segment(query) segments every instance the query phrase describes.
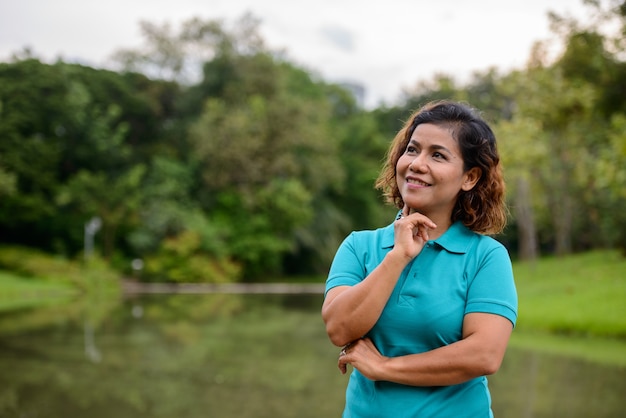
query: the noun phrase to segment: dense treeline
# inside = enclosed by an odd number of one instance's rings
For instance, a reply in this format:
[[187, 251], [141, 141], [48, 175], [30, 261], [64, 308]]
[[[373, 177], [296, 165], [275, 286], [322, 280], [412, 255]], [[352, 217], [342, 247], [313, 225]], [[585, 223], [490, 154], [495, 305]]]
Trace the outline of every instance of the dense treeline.
[[[383, 205], [373, 183], [389, 142], [411, 110], [430, 100], [448, 98], [466, 101], [482, 110], [496, 129], [505, 166], [512, 219], [502, 239], [516, 256], [531, 258], [542, 252], [562, 254], [599, 247], [626, 247], [626, 32], [626, 3], [613, 1], [605, 5], [592, 1], [588, 7], [595, 18], [586, 24], [552, 15], [555, 35], [564, 42], [562, 55], [550, 58], [544, 44], [536, 44], [525, 69], [503, 74], [492, 68], [477, 74], [463, 86], [445, 74], [417, 84], [400, 105], [362, 110], [348, 90], [324, 81], [264, 46], [253, 17], [245, 16], [231, 29], [216, 21], [188, 20], [176, 34], [167, 26], [142, 25], [147, 44], [142, 51], [118, 51], [114, 60], [124, 66], [115, 72], [62, 62], [48, 64], [28, 55], [0, 64], [0, 244], [33, 247], [72, 258], [84, 251], [84, 224], [97, 215], [103, 224], [96, 237], [98, 253], [125, 272], [133, 258], [144, 260], [144, 280], [199, 281], [260, 280], [280, 274], [307, 274], [325, 271], [339, 242], [351, 230], [385, 225], [395, 210]], [[604, 27], [615, 28], [614, 33], [601, 32]]]

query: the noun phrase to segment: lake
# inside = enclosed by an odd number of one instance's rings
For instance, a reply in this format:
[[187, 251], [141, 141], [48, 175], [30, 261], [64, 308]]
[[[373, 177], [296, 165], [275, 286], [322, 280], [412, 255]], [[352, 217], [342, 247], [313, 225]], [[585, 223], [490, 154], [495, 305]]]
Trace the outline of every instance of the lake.
[[[273, 417], [339, 417], [342, 409], [347, 376], [340, 375], [336, 367], [337, 349], [327, 340], [319, 313], [322, 299], [318, 294], [154, 294], [128, 296], [124, 298], [91, 298], [66, 305], [0, 314], [0, 417], [86, 417], [95, 418], [186, 417]], [[490, 378], [495, 417], [507, 418], [597, 418], [626, 416], [626, 367], [608, 365], [511, 347], [499, 372]]]

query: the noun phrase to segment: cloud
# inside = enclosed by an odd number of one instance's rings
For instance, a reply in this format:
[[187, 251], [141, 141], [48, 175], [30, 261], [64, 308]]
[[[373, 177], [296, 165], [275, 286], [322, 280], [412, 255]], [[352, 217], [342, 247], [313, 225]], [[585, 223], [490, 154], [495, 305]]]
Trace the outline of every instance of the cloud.
[[339, 80], [361, 83], [367, 88], [368, 106], [383, 100], [392, 102], [403, 89], [440, 71], [463, 79], [474, 71], [496, 66], [502, 70], [524, 65], [533, 42], [549, 36], [546, 9], [562, 13], [569, 10], [583, 20], [585, 16], [583, 5], [572, 0], [512, 0], [504, 2], [497, 0], [426, 2], [411, 0], [393, 0], [369, 3], [355, 0], [322, 0], [298, 2], [287, 2], [283, 0], [163, 0], [109, 0], [105, 2], [87, 2], [83, 0], [21, 0], [12, 2], [0, 0], [0, 61], [27, 46], [44, 59], [55, 59], [59, 56], [95, 65], [106, 65], [110, 54], [120, 48], [132, 48], [142, 44], [138, 22], [144, 20], [155, 23], [168, 22], [175, 26], [194, 16], [233, 22], [248, 10], [261, 20], [260, 31], [269, 48], [283, 51], [289, 59], [332, 82]]
[[349, 31], [343, 28], [336, 26], [326, 25], [321, 28], [319, 32], [323, 39], [327, 41], [332, 45], [343, 52], [349, 53], [355, 51], [354, 35]]

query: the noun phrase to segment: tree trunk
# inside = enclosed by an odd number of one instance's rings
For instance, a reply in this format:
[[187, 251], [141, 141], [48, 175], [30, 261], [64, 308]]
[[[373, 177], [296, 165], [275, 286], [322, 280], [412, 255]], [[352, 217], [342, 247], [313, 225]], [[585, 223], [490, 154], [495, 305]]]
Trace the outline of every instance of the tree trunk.
[[555, 184], [556, 188], [553, 192], [553, 201], [551, 206], [551, 210], [555, 232], [555, 253], [558, 255], [566, 255], [572, 252], [573, 209], [573, 200], [570, 193], [571, 187], [569, 183], [569, 179], [572, 171], [568, 169], [567, 164], [563, 164]]
[[557, 206], [557, 210], [553, 211], [553, 216], [555, 227], [555, 251], [557, 255], [564, 255], [572, 253], [572, 199], [565, 192], [560, 195], [560, 202]]
[[104, 223], [103, 234], [103, 248], [102, 255], [105, 260], [110, 261], [113, 255], [115, 248], [115, 238], [117, 226]]
[[520, 259], [534, 261], [538, 256], [537, 233], [532, 206], [529, 181], [523, 177], [519, 177], [517, 184], [517, 188], [515, 200], [514, 213], [517, 221], [519, 238], [519, 253]]

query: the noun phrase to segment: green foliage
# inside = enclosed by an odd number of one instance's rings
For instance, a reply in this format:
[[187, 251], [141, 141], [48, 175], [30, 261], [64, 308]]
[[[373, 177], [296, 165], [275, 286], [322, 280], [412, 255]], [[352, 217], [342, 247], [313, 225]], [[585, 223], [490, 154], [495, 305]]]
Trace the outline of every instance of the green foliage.
[[11, 271], [24, 276], [38, 278], [44, 278], [64, 282], [69, 282], [80, 277], [80, 267], [79, 265], [59, 256], [51, 256], [39, 250], [30, 248], [13, 246], [9, 247], [0, 247], [0, 268]]
[[61, 294], [66, 294], [68, 289], [89, 293], [93, 290], [104, 288], [114, 291], [118, 289], [118, 274], [110, 268], [106, 262], [94, 255], [88, 260], [80, 262], [64, 258], [60, 256], [52, 256], [37, 249], [15, 246], [1, 246], [0, 251], [0, 269], [12, 272], [23, 278], [31, 279], [34, 288], [39, 288], [45, 291], [46, 288], [62, 290]]
[[223, 283], [236, 281], [239, 277], [241, 268], [237, 265], [225, 258], [218, 258], [202, 250], [202, 238], [199, 233], [189, 230], [164, 240], [159, 251], [144, 260], [144, 269], [142, 273], [142, 279], [150, 281], [193, 282]]
[[190, 128], [190, 141], [193, 151], [192, 159], [199, 167], [202, 187], [197, 197], [216, 224], [228, 226], [229, 235], [226, 244], [234, 258], [244, 264], [244, 279], [249, 280], [280, 271], [283, 257], [300, 246], [312, 245], [319, 248], [319, 241], [311, 242], [297, 239], [296, 232], [319, 228], [320, 224], [313, 224], [313, 201], [324, 201], [324, 194], [339, 187], [344, 178], [344, 172], [337, 150], [337, 142], [329, 134], [332, 107], [323, 85], [315, 85], [302, 71], [261, 52], [235, 54], [229, 47], [218, 48], [217, 57], [205, 65], [203, 83], [189, 92], [196, 98], [205, 97], [203, 112]]
[[[607, 239], [607, 243], [618, 246], [626, 256], [626, 208], [626, 115], [619, 114], [614, 116], [611, 121], [611, 127], [608, 133], [609, 144], [600, 150], [601, 158], [597, 159], [595, 167], [597, 173], [597, 182], [594, 187], [603, 192], [604, 203], [599, 208], [598, 221]], [[615, 224], [621, 227], [615, 228]]]
[[57, 198], [57, 202], [61, 207], [74, 209], [78, 215], [87, 219], [91, 216], [100, 216], [103, 223], [104, 245], [104, 255], [109, 258], [113, 253], [115, 242], [115, 234], [119, 227], [130, 220], [139, 208], [143, 198], [141, 184], [146, 168], [142, 165], [136, 165], [119, 176], [109, 177], [103, 172], [96, 173], [87, 171], [81, 171], [77, 174], [63, 186]]
[[[70, 193], [70, 184], [84, 186], [90, 180], [92, 184], [132, 177], [132, 167], [143, 162], [132, 159], [144, 155], [132, 153], [139, 131], [150, 136], [154, 133], [145, 127], [151, 123], [150, 107], [165, 117], [159, 102], [153, 105], [144, 100], [150, 93], [141, 91], [151, 89], [153, 93], [163, 90], [161, 82], [148, 87], [140, 77], [133, 78], [110, 72], [62, 63], [47, 65], [33, 59], [0, 65], [0, 138], [1, 167], [8, 185], [15, 190], [0, 200], [0, 235], [3, 241], [31, 245], [72, 255], [82, 247], [81, 217], [99, 215], [104, 218], [108, 214], [84, 213], [79, 206], [76, 211], [67, 210], [66, 203], [88, 200]], [[107, 254], [111, 253], [115, 238], [111, 232], [120, 226], [107, 221]], [[140, 124], [146, 124], [138, 128], [136, 115], [143, 112]], [[99, 195], [108, 195], [104, 189]], [[88, 202], [92, 208], [96, 202]], [[116, 207], [118, 213], [124, 208]]]
[[204, 20], [194, 17], [184, 21], [178, 31], [174, 29], [167, 23], [160, 25], [145, 21], [140, 22], [140, 29], [145, 40], [145, 44], [140, 50], [122, 49], [113, 55], [113, 60], [119, 64], [127, 71], [138, 72], [151, 75], [157, 78], [176, 81], [186, 84], [192, 80], [197, 69], [195, 66], [211, 61], [217, 53], [222, 53], [238, 55], [263, 50], [263, 41], [258, 33], [258, 27], [259, 21], [249, 14], [245, 14], [236, 21], [231, 28], [227, 28], [224, 23], [219, 20]]
[[[120, 51], [116, 58], [125, 72], [108, 71], [60, 62], [50, 65], [29, 57], [0, 65], [0, 243], [30, 246], [72, 258], [84, 248], [84, 221], [98, 215], [104, 224], [94, 241], [102, 256], [122, 267], [137, 257], [149, 262], [142, 277], [146, 280], [193, 281], [264, 280], [282, 274], [308, 274], [326, 271], [341, 240], [353, 229], [374, 228], [389, 223], [395, 209], [385, 206], [373, 185], [388, 145], [406, 117], [419, 106], [433, 99], [465, 100], [481, 110], [497, 132], [514, 216], [505, 238], [513, 253], [524, 256], [533, 246], [548, 254], [607, 247], [626, 247], [625, 145], [626, 83], [623, 10], [600, 2], [589, 2], [592, 20], [581, 22], [552, 15], [553, 28], [565, 47], [559, 56], [548, 58], [547, 46], [538, 42], [525, 69], [501, 74], [494, 68], [475, 73], [464, 85], [444, 73], [416, 83], [399, 106], [366, 112], [359, 108], [350, 93], [287, 61], [282, 53], [267, 49], [259, 32], [259, 21], [247, 14], [230, 26], [219, 20], [189, 19], [178, 28], [142, 22], [146, 43], [141, 49]], [[607, 23], [623, 30], [609, 33], [603, 29]]]
[[0, 64], [0, 152], [5, 182], [14, 192], [0, 200], [0, 219], [5, 225], [9, 218], [15, 226], [42, 218], [48, 218], [53, 211], [47, 203], [51, 200], [57, 181], [56, 169], [59, 164], [60, 152], [55, 140], [54, 127], [61, 114], [63, 90], [63, 81], [60, 74], [34, 60], [29, 60], [14, 64]]
[[9, 196], [15, 193], [17, 189], [16, 187], [17, 179], [15, 174], [5, 171], [0, 165], [0, 197], [5, 196]]
[[237, 193], [222, 192], [218, 196], [218, 201], [212, 212], [212, 222], [225, 226], [228, 234], [224, 241], [229, 253], [237, 260], [243, 262], [245, 266], [243, 274], [246, 281], [264, 277], [270, 272], [280, 271], [280, 255], [292, 249], [294, 244], [292, 232], [295, 228], [304, 226], [310, 221], [312, 214], [310, 193], [296, 180], [285, 180], [277, 179], [255, 192], [254, 197]]
[[190, 193], [193, 183], [192, 169], [179, 160], [159, 155], [155, 155], [149, 168], [139, 187], [133, 191], [141, 195], [141, 201], [137, 211], [137, 221], [134, 228], [128, 233], [128, 242], [135, 254], [146, 254], [156, 250], [163, 239], [189, 229], [197, 231], [206, 236], [205, 240], [213, 239], [216, 234], [208, 230], [204, 216], [197, 204], [190, 197]]

